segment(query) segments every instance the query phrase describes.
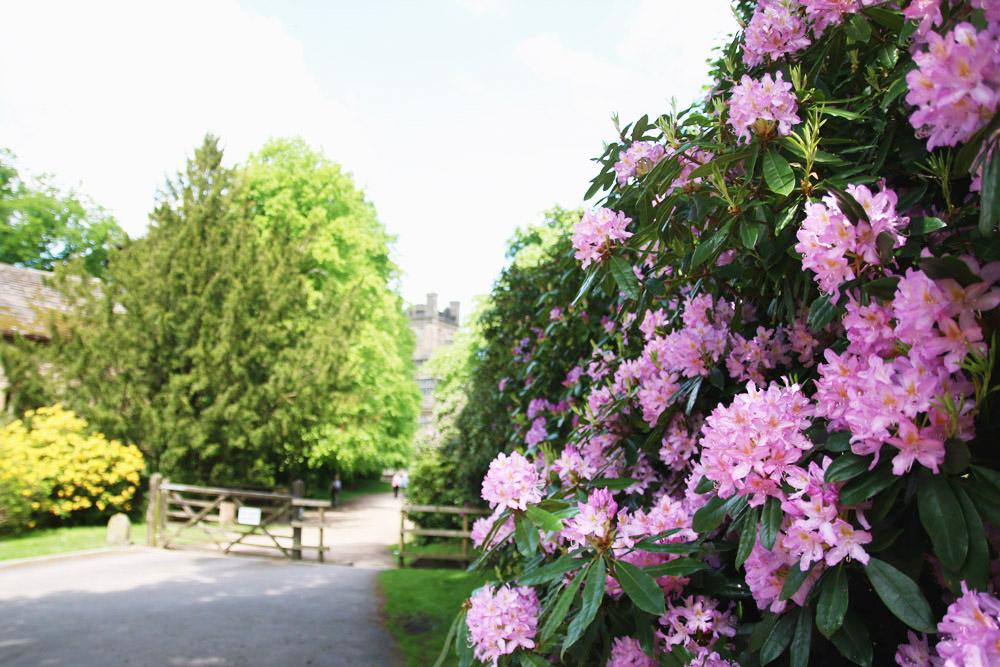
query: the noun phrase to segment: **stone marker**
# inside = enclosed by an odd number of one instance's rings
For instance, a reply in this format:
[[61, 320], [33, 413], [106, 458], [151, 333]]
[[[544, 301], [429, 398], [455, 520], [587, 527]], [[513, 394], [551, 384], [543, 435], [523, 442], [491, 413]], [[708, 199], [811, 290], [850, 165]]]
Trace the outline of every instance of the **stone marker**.
[[222, 501], [219, 506], [219, 520], [220, 524], [227, 525], [236, 524], [236, 506], [234, 502], [230, 501]]
[[107, 538], [107, 543], [121, 546], [130, 545], [130, 520], [124, 513], [118, 513], [111, 517], [108, 523]]

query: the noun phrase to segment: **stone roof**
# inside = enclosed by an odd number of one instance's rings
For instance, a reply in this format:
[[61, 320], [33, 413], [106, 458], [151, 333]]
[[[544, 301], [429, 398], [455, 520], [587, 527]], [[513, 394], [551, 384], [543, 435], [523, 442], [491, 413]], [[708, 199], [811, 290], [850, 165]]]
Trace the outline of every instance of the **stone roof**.
[[54, 275], [50, 272], [0, 263], [0, 334], [6, 337], [17, 334], [41, 340], [50, 340], [52, 313], [63, 313], [67, 311], [67, 304], [58, 291], [47, 284]]

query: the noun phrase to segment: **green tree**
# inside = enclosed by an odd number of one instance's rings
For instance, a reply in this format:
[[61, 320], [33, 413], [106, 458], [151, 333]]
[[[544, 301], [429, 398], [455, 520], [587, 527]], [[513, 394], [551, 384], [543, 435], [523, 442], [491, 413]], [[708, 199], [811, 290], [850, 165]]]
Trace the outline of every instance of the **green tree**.
[[105, 210], [74, 192], [64, 193], [50, 183], [45, 176], [27, 180], [20, 175], [15, 165], [14, 157], [8, 150], [0, 149], [0, 262], [50, 271], [58, 264], [72, 257], [81, 257], [90, 275], [100, 275], [106, 262], [109, 250], [123, 243], [127, 237], [113, 217]]
[[65, 399], [105, 434], [138, 445], [154, 469], [182, 480], [269, 485], [296, 477], [306, 467], [314, 433], [330, 416], [330, 405], [349, 405], [354, 360], [346, 342], [353, 338], [359, 310], [351, 295], [320, 299], [303, 271], [300, 239], [287, 228], [275, 225], [264, 239], [255, 225], [239, 173], [224, 167], [217, 139], [209, 135], [175, 180], [168, 183], [153, 214], [149, 235], [112, 254], [99, 290], [67, 276], [63, 286], [74, 292], [82, 314], [61, 349], [70, 388]]
[[301, 138], [271, 140], [249, 160], [243, 172], [248, 186], [243, 196], [264, 239], [285, 235], [302, 246], [298, 270], [310, 279], [314, 304], [329, 300], [354, 299], [356, 321], [347, 342], [351, 355], [345, 376], [349, 400], [329, 403], [326, 416], [309, 433], [308, 457], [313, 466], [328, 466], [345, 473], [366, 473], [404, 464], [409, 458], [421, 398], [413, 378], [412, 358], [414, 342], [397, 290], [398, 270], [389, 255], [393, 240], [376, 217], [375, 209], [340, 166], [309, 148]]

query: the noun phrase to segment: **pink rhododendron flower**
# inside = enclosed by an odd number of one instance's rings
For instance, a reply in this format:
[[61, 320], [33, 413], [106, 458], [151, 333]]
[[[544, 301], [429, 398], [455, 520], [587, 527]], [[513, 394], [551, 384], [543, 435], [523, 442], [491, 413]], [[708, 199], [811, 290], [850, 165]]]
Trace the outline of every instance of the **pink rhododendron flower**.
[[491, 508], [502, 507], [524, 510], [527, 504], [541, 502], [541, 481], [538, 469], [519, 453], [513, 452], [508, 456], [501, 451], [491, 463], [483, 483], [482, 496], [489, 504]]
[[743, 142], [749, 142], [752, 134], [762, 137], [785, 136], [790, 133], [792, 125], [799, 123], [801, 119], [796, 115], [797, 107], [796, 97], [791, 91], [792, 83], [783, 81], [781, 72], [778, 72], [776, 79], [772, 79], [770, 73], [764, 74], [760, 80], [754, 80], [748, 75], [743, 76], [740, 83], [733, 87], [729, 105], [729, 122]]
[[618, 184], [625, 185], [629, 179], [636, 175], [641, 176], [649, 172], [665, 156], [665, 150], [662, 145], [651, 142], [640, 141], [632, 143], [628, 149], [622, 150], [619, 154], [619, 160], [613, 166]]
[[839, 25], [844, 19], [844, 15], [857, 13], [862, 5], [868, 5], [873, 4], [872, 0], [860, 2], [856, 0], [799, 0], [805, 10], [806, 15], [812, 23], [813, 32], [817, 38], [821, 37], [826, 28], [831, 25]]
[[574, 224], [574, 233], [571, 239], [573, 247], [576, 251], [575, 258], [582, 261], [582, 268], [586, 268], [593, 262], [600, 262], [609, 255], [612, 247], [621, 243], [633, 235], [625, 229], [632, 220], [620, 212], [616, 213], [609, 209], [601, 207], [595, 210], [589, 210], [585, 212], [580, 222]]
[[526, 444], [530, 447], [534, 446], [545, 440], [548, 434], [545, 428], [546, 424], [546, 419], [543, 417], [537, 417], [532, 423], [532, 425], [525, 438]]
[[718, 483], [716, 494], [724, 499], [736, 494], [750, 496], [750, 506], [760, 506], [769, 495], [784, 501], [785, 495], [781, 488], [788, 473], [804, 452], [814, 447], [802, 432], [811, 425], [808, 418], [813, 415], [813, 407], [797, 385], [781, 386], [773, 383], [763, 392], [750, 381], [746, 393], [737, 395], [729, 407], [719, 404], [707, 419], [703, 430], [701, 459], [707, 478]]
[[512, 536], [515, 528], [513, 516], [509, 515], [502, 525], [497, 530], [489, 544], [485, 544], [486, 538], [488, 537], [500, 515], [506, 508], [502, 506], [498, 506], [491, 516], [485, 517], [481, 517], [474, 522], [470, 532], [474, 548], [479, 549], [485, 547], [491, 547], [502, 543]]
[[971, 665], [993, 665], [1000, 664], [1000, 601], [993, 595], [969, 590], [963, 580], [962, 585], [963, 595], [949, 606], [947, 612], [937, 627], [939, 634], [943, 638], [936, 644], [936, 651], [944, 667], [957, 667]]
[[919, 108], [910, 117], [910, 124], [928, 136], [927, 150], [940, 146], [954, 146], [967, 140], [993, 117], [1000, 101], [1000, 32], [983, 31], [978, 33], [970, 23], [961, 23], [943, 37], [934, 32], [928, 32], [928, 51], [914, 53], [913, 59], [919, 67], [907, 74], [908, 92], [906, 102]]
[[471, 604], [466, 619], [475, 656], [479, 661], [494, 663], [500, 656], [510, 654], [519, 648], [534, 649], [540, 607], [535, 591], [529, 587], [511, 588], [508, 584], [495, 588], [491, 585], [486, 585], [473, 594], [470, 600]]
[[810, 40], [806, 35], [806, 28], [798, 11], [798, 3], [793, 0], [761, 0], [745, 31], [745, 46], [743, 58], [745, 64], [751, 67], [769, 61], [778, 60], [784, 55], [796, 52], [809, 46]]
[[606, 667], [657, 667], [658, 663], [644, 653], [638, 640], [628, 637], [619, 637], [614, 639], [610, 656]]
[[736, 630], [732, 606], [725, 612], [718, 610], [719, 602], [715, 599], [700, 595], [688, 596], [676, 601], [672, 600], [667, 602], [667, 613], [659, 618], [660, 629], [656, 633], [668, 650], [679, 645], [696, 655], [702, 657], [701, 661], [689, 663], [696, 664], [729, 665], [728, 661], [724, 661], [712, 650], [718, 642], [735, 636]]
[[589, 494], [587, 503], [577, 503], [579, 513], [567, 521], [565, 528], [560, 532], [562, 536], [577, 544], [586, 544], [588, 539], [599, 540], [605, 540], [612, 530], [617, 504], [613, 499], [611, 492], [606, 489], [594, 489]]

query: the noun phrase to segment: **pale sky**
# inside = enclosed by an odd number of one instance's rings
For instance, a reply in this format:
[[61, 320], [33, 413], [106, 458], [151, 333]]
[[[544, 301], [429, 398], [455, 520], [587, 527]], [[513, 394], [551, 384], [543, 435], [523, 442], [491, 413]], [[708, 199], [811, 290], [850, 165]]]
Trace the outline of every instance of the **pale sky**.
[[130, 236], [143, 235], [157, 190], [180, 169], [207, 131], [220, 136], [230, 163], [243, 160], [272, 136], [300, 135], [354, 175], [389, 232], [397, 237], [394, 255], [403, 272], [401, 290], [405, 300], [422, 304], [426, 292], [438, 292], [440, 305], [458, 299], [467, 313], [473, 295], [488, 292], [504, 263], [504, 243], [516, 226], [537, 220], [551, 205], [578, 206], [596, 170], [591, 161], [614, 136], [612, 111], [625, 122], [667, 111], [671, 96], [683, 107], [701, 95], [711, 49], [737, 28], [726, 0], [523, 1], [519, 0], [338, 1], [174, 0], [167, 2], [0, 1], [0, 146], [13, 150], [23, 171], [51, 173], [64, 187], [74, 187], [113, 212]]

